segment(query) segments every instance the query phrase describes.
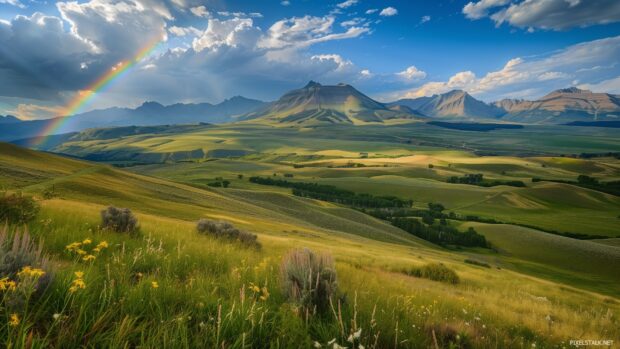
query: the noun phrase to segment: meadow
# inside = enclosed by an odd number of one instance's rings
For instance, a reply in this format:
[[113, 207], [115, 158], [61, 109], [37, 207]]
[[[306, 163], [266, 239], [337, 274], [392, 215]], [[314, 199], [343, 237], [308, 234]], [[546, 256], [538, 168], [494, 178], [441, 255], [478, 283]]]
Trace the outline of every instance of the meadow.
[[[0, 228], [12, 234], [28, 229], [49, 256], [53, 278], [45, 292], [18, 310], [0, 309], [0, 336], [7, 347], [210, 347], [233, 348], [263, 347], [448, 348], [500, 348], [567, 347], [570, 339], [592, 338], [619, 341], [620, 249], [615, 238], [583, 241], [545, 233], [537, 228], [619, 237], [620, 200], [615, 196], [567, 184], [531, 181], [531, 177], [573, 179], [581, 173], [608, 180], [620, 179], [620, 163], [613, 157], [586, 159], [562, 156], [559, 150], [569, 153], [616, 150], [618, 145], [612, 129], [593, 137], [575, 127], [571, 134], [533, 145], [516, 130], [502, 130], [504, 145], [491, 144], [503, 153], [489, 156], [478, 153], [491, 137], [486, 133], [473, 137], [457, 130], [442, 130], [412, 137], [408, 125], [384, 131], [353, 130], [339, 138], [319, 130], [270, 129], [241, 124], [230, 126], [202, 126], [184, 135], [151, 134], [65, 143], [52, 150], [88, 158], [94, 155], [122, 168], [0, 144], [0, 187], [34, 197], [41, 206], [41, 213], [25, 227], [13, 225]], [[455, 221], [448, 223], [460, 227], [474, 227], [490, 241], [492, 249], [439, 247], [356, 210], [336, 204], [292, 196], [290, 189], [249, 183], [251, 175], [270, 176], [294, 181], [324, 183], [357, 192], [413, 199], [414, 207], [425, 207], [429, 202], [442, 203], [450, 211], [532, 226]], [[303, 247], [333, 256], [338, 277], [337, 292], [325, 312], [313, 315], [287, 296], [281, 271], [283, 257], [292, 249]], [[196, 222], [202, 218], [225, 220], [258, 236], [260, 249], [196, 233]], [[109, 205], [131, 208], [140, 222], [140, 235], [132, 236], [101, 229], [100, 211]], [[450, 176], [482, 172], [486, 178], [524, 180], [525, 188], [504, 186], [484, 187], [446, 182]], [[403, 272], [440, 263], [459, 276], [456, 284], [437, 281]], [[87, 261], [66, 247], [78, 242], [89, 252], [104, 241], [108, 245]], [[231, 181], [228, 189], [209, 186], [217, 177]], [[478, 146], [458, 145], [465, 136]], [[571, 136], [580, 143], [573, 148], [565, 146]], [[203, 151], [198, 159], [187, 153], [197, 149]], [[85, 287], [71, 291], [79, 279]]]

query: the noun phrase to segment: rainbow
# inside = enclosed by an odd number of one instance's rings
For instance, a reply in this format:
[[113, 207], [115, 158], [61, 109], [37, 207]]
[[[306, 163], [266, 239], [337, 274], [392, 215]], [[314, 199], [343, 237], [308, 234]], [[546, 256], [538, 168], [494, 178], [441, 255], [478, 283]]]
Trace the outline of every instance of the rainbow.
[[32, 145], [37, 146], [42, 144], [50, 134], [59, 129], [71, 116], [76, 114], [80, 109], [95, 97], [95, 95], [121, 76], [129, 69], [153, 52], [157, 47], [160, 42], [160, 37], [150, 41], [142, 48], [138, 52], [132, 59], [122, 61], [115, 65], [107, 72], [101, 76], [85, 89], [78, 92], [56, 115], [33, 140]]

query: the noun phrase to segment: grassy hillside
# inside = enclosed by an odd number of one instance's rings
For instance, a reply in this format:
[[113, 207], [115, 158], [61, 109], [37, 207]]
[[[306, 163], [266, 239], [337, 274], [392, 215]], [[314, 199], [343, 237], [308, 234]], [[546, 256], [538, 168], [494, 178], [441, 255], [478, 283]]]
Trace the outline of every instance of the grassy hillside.
[[[436, 247], [359, 212], [323, 202], [294, 197], [284, 191], [235, 187], [245, 180], [236, 178], [231, 189], [208, 188], [198, 183], [185, 184], [95, 164], [0, 144], [0, 170], [4, 187], [38, 196], [43, 212], [28, 228], [35, 236], [45, 240], [45, 250], [52, 255], [55, 272], [52, 288], [31, 309], [19, 312], [20, 326], [0, 325], [5, 343], [18, 347], [55, 345], [61, 347], [92, 346], [259, 347], [312, 347], [314, 340], [324, 344], [334, 338], [344, 346], [350, 334], [362, 328], [360, 342], [366, 347], [433, 347], [433, 330], [442, 348], [452, 342], [480, 348], [510, 347], [517, 343], [525, 347], [560, 346], [577, 333], [590, 338], [620, 338], [618, 319], [620, 312], [616, 275], [599, 260], [570, 272], [574, 260], [564, 257], [540, 259], [535, 255], [475, 250], [449, 251]], [[341, 302], [323, 316], [304, 316], [286, 297], [280, 285], [279, 262], [288, 249], [303, 246], [335, 256]], [[194, 230], [195, 221], [200, 218], [224, 219], [257, 234], [262, 248], [257, 250], [199, 235]], [[99, 211], [108, 204], [132, 208], [141, 223], [142, 236], [133, 238], [99, 229]], [[404, 275], [399, 270], [439, 262], [454, 270], [462, 281], [455, 285]], [[91, 262], [84, 262], [66, 251], [65, 245], [86, 239], [107, 241], [110, 247]], [[67, 292], [76, 271], [83, 271], [86, 288], [73, 294]], [[242, 162], [224, 163], [218, 171], [229, 171], [229, 165], [270, 172], [272, 165], [254, 167]], [[582, 254], [595, 251], [588, 245], [567, 245], [566, 252]], [[249, 288], [250, 283], [268, 289], [269, 296], [262, 300]], [[193, 176], [198, 178], [211, 162], [179, 165], [195, 167]], [[463, 262], [472, 258], [490, 262], [492, 269]], [[149, 167], [152, 172], [181, 173], [172, 168]], [[595, 246], [612, 251], [607, 262], [616, 261], [615, 247]], [[42, 200], [43, 191], [53, 191], [54, 198]]]
[[535, 270], [550, 279], [573, 284], [577, 279], [580, 284], [590, 284], [603, 292], [607, 290], [615, 290], [612, 292], [620, 292], [620, 275], [617, 270], [617, 266], [620, 261], [620, 248], [591, 241], [583, 241], [541, 232], [527, 228], [502, 224], [495, 225], [480, 223], [465, 223], [461, 227], [473, 227], [485, 236], [501, 254], [508, 257], [503, 261], [522, 271]]

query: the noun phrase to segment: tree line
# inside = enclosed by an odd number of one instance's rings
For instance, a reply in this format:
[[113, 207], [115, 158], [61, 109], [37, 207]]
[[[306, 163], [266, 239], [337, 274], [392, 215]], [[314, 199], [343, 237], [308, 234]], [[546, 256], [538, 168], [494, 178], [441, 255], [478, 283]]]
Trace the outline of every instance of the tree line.
[[362, 194], [343, 189], [330, 185], [325, 185], [316, 183], [296, 182], [266, 177], [261, 177], [255, 176], [248, 178], [250, 182], [258, 184], [292, 188], [293, 195], [325, 201], [337, 203], [358, 208], [394, 208], [411, 207], [413, 200], [407, 200], [392, 196], [376, 196], [369, 194]]

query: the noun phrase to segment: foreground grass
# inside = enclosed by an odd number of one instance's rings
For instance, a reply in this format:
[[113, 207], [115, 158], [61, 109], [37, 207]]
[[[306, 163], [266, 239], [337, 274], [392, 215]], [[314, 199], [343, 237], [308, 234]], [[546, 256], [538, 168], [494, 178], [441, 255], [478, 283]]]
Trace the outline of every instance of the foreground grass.
[[[142, 237], [135, 238], [98, 230], [98, 213], [102, 206], [65, 200], [45, 201], [41, 216], [30, 228], [31, 232], [45, 243], [46, 251], [52, 255], [56, 271], [53, 283], [40, 299], [18, 313], [21, 322], [15, 327], [8, 324], [10, 314], [1, 311], [0, 337], [7, 347], [210, 347], [238, 348], [253, 347], [297, 348], [314, 346], [315, 341], [323, 345], [335, 338], [340, 345], [353, 346], [347, 339], [361, 329], [360, 338], [352, 338], [356, 346], [360, 344], [367, 348], [410, 347], [433, 347], [432, 331], [436, 335], [439, 347], [448, 347], [449, 342], [461, 347], [562, 347], [571, 338], [620, 338], [618, 318], [620, 305], [617, 299], [573, 289], [508, 271], [467, 265], [457, 255], [421, 247], [409, 247], [365, 240], [342, 241], [334, 246], [312, 236], [285, 237], [259, 234], [263, 249], [257, 250], [219, 241], [195, 233], [193, 222], [145, 214], [138, 215], [142, 225]], [[287, 300], [280, 288], [279, 262], [288, 249], [300, 246], [331, 252], [336, 258], [340, 292], [329, 312], [320, 316], [309, 316]], [[400, 268], [423, 265], [431, 262], [441, 262], [458, 272], [462, 283], [453, 285], [411, 277], [390, 271]], [[110, 246], [98, 254], [94, 261], [86, 262], [67, 251], [65, 245], [89, 238], [95, 244], [105, 240]], [[83, 272], [86, 287], [74, 293], [68, 291], [77, 271]], [[260, 293], [252, 291], [250, 285], [259, 285]]]

